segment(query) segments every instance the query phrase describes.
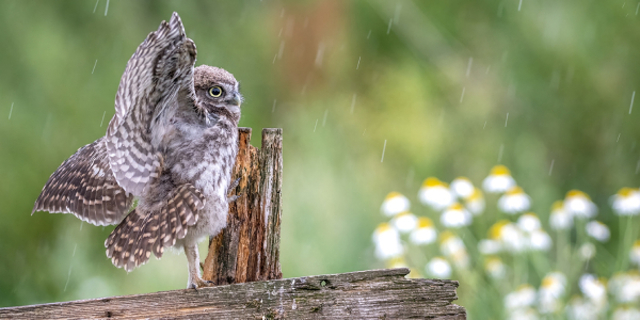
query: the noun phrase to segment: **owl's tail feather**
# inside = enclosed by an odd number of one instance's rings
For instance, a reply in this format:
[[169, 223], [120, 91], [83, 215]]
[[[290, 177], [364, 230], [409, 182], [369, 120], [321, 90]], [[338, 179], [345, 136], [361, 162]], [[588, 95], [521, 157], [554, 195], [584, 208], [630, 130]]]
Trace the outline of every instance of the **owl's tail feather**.
[[106, 253], [116, 267], [123, 267], [127, 272], [148, 261], [152, 252], [158, 259], [162, 256], [165, 246], [174, 246], [177, 240], [186, 237], [188, 227], [195, 225], [198, 220], [198, 210], [204, 208], [205, 200], [201, 192], [191, 184], [187, 183], [175, 188], [158, 212], [142, 212], [139, 208], [130, 213], [114, 230], [105, 241]]

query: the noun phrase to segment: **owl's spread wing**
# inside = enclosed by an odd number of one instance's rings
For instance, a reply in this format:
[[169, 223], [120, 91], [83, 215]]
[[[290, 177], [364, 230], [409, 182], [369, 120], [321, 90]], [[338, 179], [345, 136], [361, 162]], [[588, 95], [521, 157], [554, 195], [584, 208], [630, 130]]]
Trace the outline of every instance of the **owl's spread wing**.
[[161, 118], [168, 108], [176, 106], [181, 94], [189, 97], [193, 97], [193, 66], [195, 61], [196, 51], [192, 40], [186, 37], [184, 28], [178, 14], [174, 12], [169, 23], [163, 21], [157, 31], [150, 33], [130, 59], [123, 75], [116, 95], [115, 114], [110, 123], [107, 132], [107, 141], [109, 164], [118, 183], [128, 192], [139, 197], [147, 184], [157, 177], [161, 161], [158, 148], [155, 144], [154, 133], [151, 127], [151, 122]]
[[138, 207], [126, 217], [113, 231], [105, 242], [107, 256], [112, 259], [112, 263], [118, 267], [123, 267], [128, 271], [147, 262], [152, 252], [158, 259], [163, 255], [164, 247], [175, 245], [176, 240], [184, 238], [187, 233], [187, 228], [194, 225], [199, 220], [196, 212], [205, 206], [205, 198], [193, 185], [186, 183], [173, 190], [169, 196], [165, 206], [164, 204], [159, 212], [141, 212]]
[[104, 137], [81, 148], [61, 165], [50, 177], [45, 185], [34, 206], [32, 214], [36, 211], [48, 211], [54, 213], [71, 213], [82, 220], [95, 225], [110, 225], [119, 223], [132, 205], [133, 197], [125, 192], [117, 183], [112, 173], [108, 162], [107, 149]]

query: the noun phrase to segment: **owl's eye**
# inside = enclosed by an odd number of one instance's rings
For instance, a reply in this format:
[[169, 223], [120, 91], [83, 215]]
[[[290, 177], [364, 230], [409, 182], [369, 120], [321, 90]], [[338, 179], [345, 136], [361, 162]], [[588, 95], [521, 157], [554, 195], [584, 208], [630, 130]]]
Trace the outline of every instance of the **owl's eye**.
[[223, 91], [221, 87], [217, 86], [212, 86], [208, 91], [209, 95], [213, 97], [219, 97], [221, 96]]

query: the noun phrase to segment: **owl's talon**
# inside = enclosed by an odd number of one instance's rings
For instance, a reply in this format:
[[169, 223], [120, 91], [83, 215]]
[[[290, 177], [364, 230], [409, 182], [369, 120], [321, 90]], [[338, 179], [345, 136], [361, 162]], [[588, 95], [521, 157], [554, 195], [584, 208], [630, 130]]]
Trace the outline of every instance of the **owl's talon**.
[[227, 194], [229, 193], [239, 185], [240, 177], [239, 177], [234, 181], [232, 182], [228, 188], [227, 193]]
[[207, 280], [205, 280], [199, 277], [196, 277], [193, 282], [189, 284], [188, 288], [191, 289], [196, 289], [196, 290], [200, 288], [207, 287], [215, 286], [216, 285], [215, 282]]
[[235, 195], [227, 197], [227, 203], [232, 203], [236, 201], [242, 194], [238, 194], [236, 195]]

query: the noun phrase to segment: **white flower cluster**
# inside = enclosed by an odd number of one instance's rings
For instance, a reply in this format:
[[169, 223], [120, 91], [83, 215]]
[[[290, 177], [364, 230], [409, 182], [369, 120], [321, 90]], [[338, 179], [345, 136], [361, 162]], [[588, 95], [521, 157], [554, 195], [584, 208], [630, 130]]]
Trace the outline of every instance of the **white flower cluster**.
[[[489, 223], [478, 218], [486, 209], [484, 194], [466, 177], [458, 177], [449, 184], [434, 177], [426, 178], [418, 193], [418, 200], [430, 209], [423, 217], [410, 212], [411, 204], [408, 198], [397, 192], [389, 193], [382, 204], [381, 211], [390, 220], [378, 226], [373, 235], [376, 257], [386, 262], [388, 267], [412, 267], [410, 276], [425, 275], [438, 278], [459, 278], [468, 283], [485, 283], [496, 287], [488, 292], [503, 299], [506, 319], [640, 319], [640, 239], [631, 244], [638, 224], [633, 222], [634, 216], [640, 215], [640, 189], [623, 188], [610, 198], [611, 210], [620, 217], [620, 251], [610, 251], [611, 244], [603, 245], [612, 238], [612, 233], [607, 223], [610, 219], [595, 220], [599, 208], [584, 191], [570, 190], [563, 200], [553, 202], [547, 225], [531, 210], [532, 200], [516, 182], [507, 167], [498, 164], [482, 182], [483, 191], [494, 195], [497, 210], [489, 210], [486, 217], [495, 219]], [[608, 264], [610, 270], [618, 271], [629, 266], [636, 269], [615, 273], [609, 280], [597, 277]], [[618, 261], [604, 262], [593, 258], [628, 251], [624, 258], [613, 256]], [[539, 279], [534, 273], [546, 275], [540, 280], [539, 287], [526, 283], [526, 279]], [[422, 266], [410, 266], [407, 262], [421, 261]], [[553, 231], [553, 237], [546, 231], [547, 226]]]

